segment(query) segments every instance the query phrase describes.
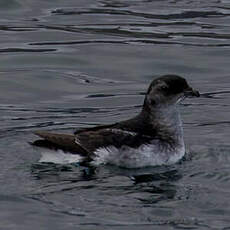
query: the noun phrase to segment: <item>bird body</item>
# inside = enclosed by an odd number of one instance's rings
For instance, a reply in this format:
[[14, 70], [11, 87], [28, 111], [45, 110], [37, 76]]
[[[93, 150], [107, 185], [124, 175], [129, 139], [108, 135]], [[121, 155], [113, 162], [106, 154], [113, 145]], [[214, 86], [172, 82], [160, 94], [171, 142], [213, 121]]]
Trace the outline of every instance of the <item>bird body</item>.
[[130, 119], [109, 125], [99, 126], [83, 129], [76, 131], [74, 135], [62, 134], [57, 134], [40, 130], [34, 133], [44, 139], [33, 142], [34, 145], [53, 149], [58, 149], [75, 154], [81, 154], [85, 159], [90, 160], [95, 164], [108, 163], [127, 168], [134, 168], [167, 164], [171, 164], [176, 162], [184, 156], [185, 152], [182, 123], [178, 107], [178, 102], [187, 96], [199, 96], [198, 92], [189, 87], [185, 79], [175, 75], [167, 75], [156, 79], [151, 83], [147, 92], [142, 110], [138, 115]]

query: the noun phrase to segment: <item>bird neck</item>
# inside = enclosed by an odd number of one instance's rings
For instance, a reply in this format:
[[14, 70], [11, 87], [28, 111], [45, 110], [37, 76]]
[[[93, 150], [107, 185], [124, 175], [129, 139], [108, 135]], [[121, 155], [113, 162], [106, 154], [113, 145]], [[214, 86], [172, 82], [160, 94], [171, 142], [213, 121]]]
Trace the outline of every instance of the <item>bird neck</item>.
[[178, 107], [176, 104], [172, 104], [174, 105], [165, 105], [157, 106], [146, 109], [146, 107], [144, 107], [140, 115], [148, 124], [156, 133], [155, 135], [160, 139], [166, 142], [169, 142], [173, 144], [183, 142], [183, 132], [182, 123]]

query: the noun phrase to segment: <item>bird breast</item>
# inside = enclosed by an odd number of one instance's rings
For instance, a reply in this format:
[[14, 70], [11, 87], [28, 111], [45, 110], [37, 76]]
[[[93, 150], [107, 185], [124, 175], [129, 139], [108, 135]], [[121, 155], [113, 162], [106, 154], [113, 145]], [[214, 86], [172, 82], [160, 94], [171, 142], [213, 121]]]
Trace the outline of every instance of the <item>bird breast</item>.
[[136, 148], [132, 148], [128, 146], [123, 146], [119, 148], [112, 146], [103, 147], [99, 148], [94, 152], [95, 156], [93, 163], [96, 165], [103, 164], [111, 164], [127, 168], [137, 168], [150, 166], [163, 165], [169, 165], [175, 163], [183, 157], [185, 153], [185, 149], [183, 139], [177, 145], [173, 147], [165, 146], [157, 140], [154, 140], [153, 143], [148, 144], [144, 144]]

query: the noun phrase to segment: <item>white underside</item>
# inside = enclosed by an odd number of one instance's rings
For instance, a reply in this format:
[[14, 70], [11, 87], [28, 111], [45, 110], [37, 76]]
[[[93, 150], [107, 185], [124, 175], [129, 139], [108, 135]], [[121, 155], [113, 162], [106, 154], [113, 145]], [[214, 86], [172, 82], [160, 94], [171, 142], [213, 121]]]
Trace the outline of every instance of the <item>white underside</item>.
[[[96, 150], [94, 154], [97, 155], [92, 163], [93, 165], [108, 164], [116, 165], [116, 166], [128, 168], [137, 168], [151, 166], [164, 165], [168, 165], [173, 164], [179, 161], [183, 157], [185, 153], [185, 149], [183, 145], [175, 149], [175, 151], [170, 151], [170, 150], [162, 152], [163, 151], [156, 152], [155, 146], [145, 144], [141, 146], [137, 149], [129, 148], [131, 147], [124, 146], [119, 149], [113, 146], [109, 146], [105, 148], [100, 148]], [[63, 152], [62, 150], [55, 151], [51, 150], [43, 150], [41, 153], [41, 157], [39, 161], [43, 163], [67, 164], [80, 162], [82, 159], [81, 155]]]
[[103, 164], [111, 164], [127, 168], [137, 168], [151, 166], [164, 165], [168, 165], [173, 164], [177, 162], [184, 156], [185, 152], [185, 148], [183, 143], [173, 150], [167, 149], [160, 150], [156, 149], [156, 145], [146, 144], [141, 145], [138, 149], [134, 149], [127, 146], [124, 146], [119, 149], [113, 146], [109, 146], [104, 148], [97, 149], [94, 153], [96, 156], [93, 163], [96, 165]]
[[81, 156], [77, 154], [73, 154], [64, 152], [61, 150], [53, 151], [55, 150], [43, 150], [41, 153], [42, 156], [41, 157], [39, 161], [39, 162], [43, 163], [47, 162], [45, 163], [65, 164], [69, 164], [79, 162], [83, 159], [82, 158]]

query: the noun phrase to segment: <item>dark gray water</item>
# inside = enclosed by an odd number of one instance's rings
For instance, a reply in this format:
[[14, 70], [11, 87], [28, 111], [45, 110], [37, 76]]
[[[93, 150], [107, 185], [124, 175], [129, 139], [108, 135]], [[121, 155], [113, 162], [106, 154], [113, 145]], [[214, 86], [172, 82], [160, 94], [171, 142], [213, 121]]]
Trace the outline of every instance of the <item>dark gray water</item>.
[[[51, 1], [1, 0], [0, 5], [0, 110], [1, 114], [0, 141], [0, 229], [8, 230], [53, 229], [191, 229], [230, 229], [230, 147], [229, 138], [230, 116], [230, 2], [226, 0], [129, 0], [115, 1], [105, 0]], [[97, 168], [86, 168], [75, 165], [60, 165], [39, 163], [40, 155], [27, 143], [36, 139], [31, 131], [44, 129], [71, 132], [76, 128], [109, 123], [127, 118], [137, 113], [143, 100], [143, 93], [153, 78], [166, 73], [172, 73], [185, 76], [192, 85], [205, 95], [199, 99], [185, 101], [181, 106], [188, 155], [185, 160], [180, 163], [167, 167], [156, 167], [137, 170], [127, 170], [105, 165]]]

